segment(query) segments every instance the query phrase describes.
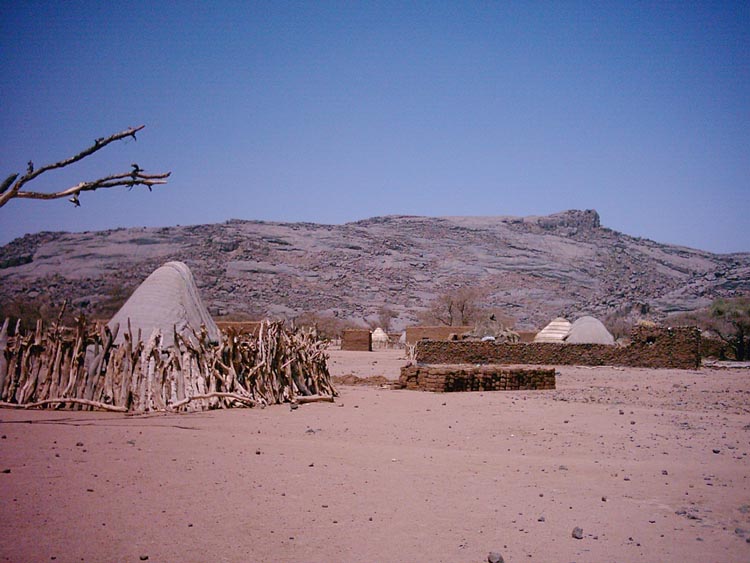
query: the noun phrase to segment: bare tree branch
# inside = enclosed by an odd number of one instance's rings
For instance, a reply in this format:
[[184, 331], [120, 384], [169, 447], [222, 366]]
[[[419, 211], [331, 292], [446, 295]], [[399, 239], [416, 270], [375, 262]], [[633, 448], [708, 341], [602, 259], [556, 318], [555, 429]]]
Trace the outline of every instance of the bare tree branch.
[[65, 168], [95, 153], [113, 142], [131, 137], [136, 140], [136, 134], [146, 126], [142, 125], [137, 127], [133, 127], [107, 137], [96, 139], [93, 144], [72, 157], [34, 169], [33, 162], [29, 161], [26, 174], [20, 177], [18, 173], [12, 174], [0, 184], [0, 207], [4, 206], [7, 202], [14, 198], [39, 199], [58, 199], [70, 196], [70, 201], [79, 206], [78, 194], [85, 191], [92, 191], [122, 186], [130, 188], [140, 185], [146, 186], [149, 190], [156, 185], [165, 184], [171, 172], [155, 174], [145, 174], [137, 164], [132, 164], [132, 172], [114, 174], [91, 181], [83, 182], [69, 188], [54, 192], [42, 192], [26, 191], [22, 189], [25, 185], [45, 172], [56, 169]]

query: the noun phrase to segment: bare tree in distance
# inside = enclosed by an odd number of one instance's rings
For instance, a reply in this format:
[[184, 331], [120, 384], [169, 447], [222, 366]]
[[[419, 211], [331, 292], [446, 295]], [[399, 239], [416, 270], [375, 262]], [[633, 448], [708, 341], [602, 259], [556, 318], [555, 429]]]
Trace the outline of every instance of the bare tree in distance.
[[0, 208], [13, 198], [42, 200], [57, 199], [68, 197], [75, 206], [80, 206], [79, 196], [80, 192], [112, 188], [121, 186], [130, 188], [140, 185], [146, 186], [150, 191], [154, 185], [166, 184], [171, 172], [155, 174], [145, 174], [138, 164], [133, 163], [129, 172], [108, 175], [92, 181], [82, 182], [66, 189], [53, 192], [37, 192], [24, 189], [27, 184], [37, 178], [42, 174], [51, 170], [64, 168], [76, 163], [97, 152], [113, 142], [128, 138], [136, 139], [136, 133], [142, 130], [146, 125], [141, 125], [137, 127], [132, 127], [108, 137], [95, 139], [94, 144], [83, 150], [74, 156], [36, 169], [33, 162], [29, 160], [25, 175], [18, 173], [10, 174], [0, 185]]
[[428, 309], [422, 316], [422, 321], [431, 324], [435, 323], [448, 326], [468, 326], [474, 324], [479, 318], [482, 310], [481, 303], [485, 293], [482, 289], [475, 287], [460, 287], [460, 288], [440, 294], [431, 303]]
[[399, 315], [396, 311], [385, 305], [382, 306], [377, 309], [377, 320], [370, 323], [372, 329], [380, 327], [387, 333], [391, 331], [392, 320], [398, 317]]

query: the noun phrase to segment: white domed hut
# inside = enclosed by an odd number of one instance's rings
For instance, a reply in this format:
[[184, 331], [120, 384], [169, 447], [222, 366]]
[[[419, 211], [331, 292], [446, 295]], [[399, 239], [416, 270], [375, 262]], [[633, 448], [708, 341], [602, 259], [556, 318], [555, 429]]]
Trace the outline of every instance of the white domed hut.
[[112, 329], [119, 323], [119, 330], [115, 343], [122, 343], [128, 328], [128, 320], [135, 339], [140, 329], [142, 340], [146, 341], [157, 327], [162, 335], [162, 347], [174, 346], [174, 331], [186, 337], [191, 335], [190, 327], [198, 332], [203, 324], [206, 328], [210, 341], [219, 342], [221, 333], [202, 302], [192, 274], [188, 266], [181, 262], [173, 261], [165, 264], [153, 272], [134, 292], [122, 307], [107, 324]]
[[565, 341], [566, 343], [577, 344], [585, 344], [583, 343], [614, 345], [615, 341], [613, 336], [606, 328], [600, 320], [590, 316], [585, 316], [576, 320], [571, 326], [570, 331]]
[[387, 334], [382, 328], [378, 327], [372, 333], [372, 345], [373, 349], [382, 349], [387, 348], [389, 343], [389, 339]]

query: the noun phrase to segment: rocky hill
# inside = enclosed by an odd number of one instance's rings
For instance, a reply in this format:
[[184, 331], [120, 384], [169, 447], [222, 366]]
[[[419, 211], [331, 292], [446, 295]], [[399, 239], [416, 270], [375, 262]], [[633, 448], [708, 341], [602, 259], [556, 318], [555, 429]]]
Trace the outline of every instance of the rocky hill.
[[659, 318], [671, 312], [690, 310], [703, 306], [718, 296], [731, 296], [750, 291], [750, 253], [722, 255], [636, 238], [602, 227], [597, 212], [573, 210], [542, 217], [446, 217], [386, 216], [339, 225], [231, 220], [222, 224], [152, 228], [135, 228], [83, 233], [39, 233], [14, 240], [0, 249], [0, 304], [43, 297], [58, 303], [67, 297], [74, 307], [95, 316], [107, 301], [130, 293], [148, 274], [168, 260], [182, 260], [190, 266], [209, 309], [215, 315], [239, 314], [295, 317], [304, 312], [316, 312], [362, 323], [373, 318], [384, 305], [399, 313], [393, 324], [396, 329], [412, 323], [435, 295], [462, 286], [482, 287], [487, 307], [516, 318], [520, 328], [539, 328], [555, 315], [577, 316], [586, 313], [602, 316], [617, 311], [633, 311]]

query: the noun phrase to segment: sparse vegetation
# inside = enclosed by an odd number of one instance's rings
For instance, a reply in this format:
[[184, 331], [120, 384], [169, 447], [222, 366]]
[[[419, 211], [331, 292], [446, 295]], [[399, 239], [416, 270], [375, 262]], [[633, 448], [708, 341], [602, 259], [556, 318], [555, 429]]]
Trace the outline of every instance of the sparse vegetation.
[[324, 315], [317, 312], [305, 312], [292, 319], [292, 324], [297, 327], [314, 327], [319, 337], [325, 340], [331, 340], [340, 338], [345, 329], [358, 327], [354, 322], [350, 320], [328, 315]]
[[723, 299], [723, 298], [716, 299], [709, 307], [693, 312], [673, 316], [670, 321], [674, 323], [693, 324], [715, 335], [728, 346], [732, 354], [737, 361], [742, 361], [750, 359], [750, 294], [740, 297]]

